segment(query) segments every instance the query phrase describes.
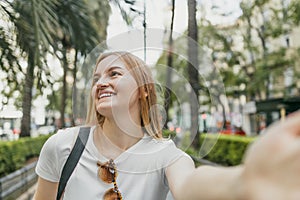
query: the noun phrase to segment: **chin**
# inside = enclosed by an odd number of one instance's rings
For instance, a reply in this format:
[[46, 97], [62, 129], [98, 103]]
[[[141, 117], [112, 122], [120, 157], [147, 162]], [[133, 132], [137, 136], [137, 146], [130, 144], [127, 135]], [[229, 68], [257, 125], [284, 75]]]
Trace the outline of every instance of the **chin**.
[[102, 105], [98, 105], [96, 108], [96, 111], [101, 115], [105, 117], [113, 116], [112, 115], [112, 107], [111, 105], [107, 106]]

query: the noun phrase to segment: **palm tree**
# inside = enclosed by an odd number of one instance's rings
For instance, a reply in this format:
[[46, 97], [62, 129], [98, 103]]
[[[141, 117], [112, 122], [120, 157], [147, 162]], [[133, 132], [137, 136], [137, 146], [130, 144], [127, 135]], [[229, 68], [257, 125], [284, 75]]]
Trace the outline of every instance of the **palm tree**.
[[[88, 0], [74, 1], [42, 0], [30, 0], [26, 1], [18, 0], [13, 1], [7, 0], [0, 1], [0, 11], [6, 14], [9, 20], [13, 25], [14, 29], [11, 33], [17, 38], [16, 46], [22, 51], [20, 55], [24, 56], [28, 64], [25, 74], [25, 82], [23, 88], [22, 107], [23, 111], [23, 115], [21, 123], [21, 136], [30, 136], [32, 89], [34, 85], [41, 82], [40, 77], [47, 66], [45, 59], [45, 55], [49, 53], [56, 53], [58, 49], [64, 56], [62, 60], [67, 67], [66, 56], [71, 49], [75, 49], [75, 60], [73, 70], [74, 80], [76, 80], [76, 64], [77, 54], [84, 55], [96, 45], [101, 39], [105, 39], [106, 35], [106, 29], [108, 22], [108, 18], [110, 10], [108, 1], [86, 1]], [[1, 27], [0, 30], [0, 46], [7, 51], [1, 52], [1, 61], [5, 56], [9, 58], [9, 62], [13, 62], [13, 51], [9, 51], [13, 48], [6, 48], [9, 44]], [[15, 63], [16, 67], [10, 68], [4, 68], [4, 65], [1, 65], [1, 70], [17, 70], [22, 71], [15, 56]], [[98, 5], [95, 7], [88, 7], [93, 3]], [[62, 43], [67, 48], [61, 48]], [[50, 51], [50, 45], [55, 49]], [[68, 68], [65, 68], [65, 75], [68, 70]], [[3, 52], [7, 53], [4, 56]]]
[[17, 41], [17, 45], [18, 45], [25, 56], [28, 64], [26, 71], [25, 78], [25, 82], [23, 90], [23, 97], [22, 102], [23, 116], [21, 122], [21, 137], [30, 136], [31, 113], [32, 90], [34, 83], [34, 73], [35, 69], [41, 70], [43, 65], [43, 59], [44, 53], [52, 42], [51, 33], [57, 25], [57, 16], [54, 11], [54, 10], [58, 3], [57, 0], [32, 0], [28, 1], [16, 0], [9, 3], [12, 1], [6, 1], [12, 10], [10, 17], [11, 22], [14, 24]]
[[[54, 35], [55, 39], [54, 48], [56, 52], [61, 52], [62, 56], [63, 76], [62, 80], [63, 84], [62, 90], [60, 111], [61, 115], [60, 123], [61, 127], [65, 127], [65, 122], [66, 100], [68, 98], [67, 83], [66, 79], [68, 71], [70, 71], [69, 67], [71, 64], [73, 68], [73, 72], [74, 84], [76, 81], [77, 65], [76, 67], [77, 57], [78, 53], [85, 55], [93, 48], [99, 43], [99, 35], [93, 25], [94, 20], [90, 16], [89, 9], [84, 1], [80, 0], [72, 0], [68, 1], [64, 1], [57, 7], [56, 12], [60, 17], [58, 21], [59, 25], [60, 25], [56, 31], [58, 34]], [[75, 52], [74, 60], [71, 62], [67, 58], [71, 56], [70, 52], [74, 50]]]

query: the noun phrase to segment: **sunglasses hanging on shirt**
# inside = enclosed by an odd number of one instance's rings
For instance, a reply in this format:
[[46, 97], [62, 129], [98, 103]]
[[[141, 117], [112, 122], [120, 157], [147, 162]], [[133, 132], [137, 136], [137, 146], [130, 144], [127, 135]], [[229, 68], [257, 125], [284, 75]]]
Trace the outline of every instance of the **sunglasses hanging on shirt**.
[[113, 160], [111, 158], [108, 162], [102, 163], [98, 161], [97, 163], [98, 169], [98, 177], [104, 182], [109, 184], [112, 183], [114, 184], [114, 187], [106, 191], [103, 197], [104, 200], [122, 200], [122, 196], [118, 188], [116, 181], [117, 176], [117, 172], [115, 164]]

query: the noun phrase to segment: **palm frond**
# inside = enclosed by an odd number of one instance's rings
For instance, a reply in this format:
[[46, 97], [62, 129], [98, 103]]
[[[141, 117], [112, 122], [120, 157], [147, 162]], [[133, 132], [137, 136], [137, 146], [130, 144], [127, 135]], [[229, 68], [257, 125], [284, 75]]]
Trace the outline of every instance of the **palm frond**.
[[70, 1], [65, 1], [57, 8], [57, 12], [60, 17], [59, 22], [60, 26], [60, 30], [63, 34], [56, 39], [64, 40], [66, 47], [73, 47], [78, 50], [82, 53], [85, 54], [88, 52], [98, 44], [98, 34], [92, 24], [92, 20], [90, 16], [89, 10], [86, 5], [82, 0], [68, 0]]
[[13, 7], [16, 13], [15, 23], [17, 31], [16, 32], [19, 43], [22, 49], [26, 52], [32, 52], [33, 48], [37, 48], [35, 53], [38, 53], [39, 48], [46, 48], [53, 42], [53, 38], [50, 34], [58, 25], [58, 17], [55, 13], [55, 9], [59, 4], [57, 0], [35, 0], [27, 1], [15, 0], [13, 3]]
[[[132, 17], [128, 14], [129, 12], [124, 9], [121, 5], [119, 0], [112, 0], [113, 3], [117, 6], [120, 11], [122, 17], [124, 21], [125, 21], [127, 25], [132, 26], [133, 18], [134, 17]], [[132, 1], [133, 4], [131, 4], [132, 6], [135, 2]]]

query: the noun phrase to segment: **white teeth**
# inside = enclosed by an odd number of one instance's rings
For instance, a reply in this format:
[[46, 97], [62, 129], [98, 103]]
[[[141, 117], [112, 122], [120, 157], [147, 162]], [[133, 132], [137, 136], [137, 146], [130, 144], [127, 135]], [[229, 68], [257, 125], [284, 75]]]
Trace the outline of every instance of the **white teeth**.
[[113, 95], [112, 93], [104, 93], [99, 95], [99, 99], [103, 98], [104, 97], [109, 97]]

